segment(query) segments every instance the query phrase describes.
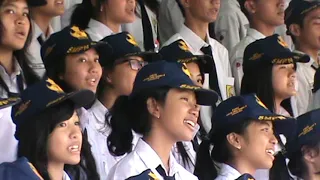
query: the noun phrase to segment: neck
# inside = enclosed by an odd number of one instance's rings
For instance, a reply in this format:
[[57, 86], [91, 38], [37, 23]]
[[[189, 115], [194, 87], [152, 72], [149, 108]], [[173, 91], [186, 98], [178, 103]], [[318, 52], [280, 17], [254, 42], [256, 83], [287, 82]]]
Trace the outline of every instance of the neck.
[[165, 135], [168, 133], [164, 133], [159, 129], [153, 127], [153, 130], [148, 135], [143, 138], [151, 147], [157, 154], [160, 158], [162, 162], [165, 167], [167, 172], [169, 172], [169, 159], [171, 150], [175, 142], [166, 137], [169, 137]]
[[253, 19], [250, 23], [250, 28], [254, 29], [258, 31], [264, 35], [266, 36], [270, 36], [274, 34], [275, 30], [276, 27], [274, 26], [269, 25], [257, 20]]
[[319, 64], [318, 59], [318, 53], [319, 49], [316, 49], [310, 48], [303, 44], [297, 43], [296, 44], [296, 50], [303, 52], [310, 56], [317, 64]]
[[202, 21], [195, 20], [191, 17], [187, 17], [185, 21], [185, 25], [201, 38], [201, 39], [205, 41], [207, 36], [208, 29], [209, 23], [205, 22], [200, 22]]
[[49, 162], [48, 165], [48, 172], [51, 179], [52, 180], [62, 180], [63, 178], [63, 171], [64, 165], [63, 163]]
[[119, 96], [115, 91], [111, 89], [107, 89], [102, 95], [102, 96], [98, 98], [101, 103], [109, 110], [111, 109], [114, 104], [116, 100]]
[[11, 72], [14, 72], [15, 68], [13, 60], [13, 51], [9, 49], [4, 47], [0, 47], [0, 63], [4, 68], [9, 75], [13, 73]]
[[281, 103], [283, 100], [283, 99], [275, 97], [274, 110], [276, 114], [279, 114], [280, 112], [281, 107]]
[[241, 174], [243, 174], [247, 173], [252, 175], [255, 174], [256, 170], [255, 168], [250, 166], [250, 164], [248, 164], [246, 160], [236, 159], [231, 162], [227, 164], [229, 165], [235, 169]]
[[49, 31], [50, 27], [50, 23], [52, 19], [52, 17], [46, 16], [42, 15], [44, 14], [37, 13], [37, 11], [34, 12], [36, 13], [32, 13], [32, 18], [39, 27], [45, 36], [46, 37], [47, 37], [51, 34], [49, 34], [50, 30]]
[[306, 180], [320, 180], [320, 174], [316, 173], [308, 172], [308, 173], [303, 175], [303, 179]]
[[97, 19], [97, 20], [103, 24], [105, 25], [112, 30], [113, 33], [119, 33], [121, 29], [121, 23], [119, 23], [109, 20], [107, 17], [103, 16]]

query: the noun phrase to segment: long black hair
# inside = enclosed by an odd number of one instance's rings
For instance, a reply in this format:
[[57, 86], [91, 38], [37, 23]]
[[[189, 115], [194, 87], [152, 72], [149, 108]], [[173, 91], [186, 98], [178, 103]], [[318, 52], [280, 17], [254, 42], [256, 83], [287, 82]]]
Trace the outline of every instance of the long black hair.
[[[47, 170], [48, 158], [47, 148], [48, 144], [48, 139], [50, 135], [58, 123], [66, 120], [71, 118], [75, 111], [74, 104], [69, 101], [64, 102], [64, 103], [51, 107], [36, 115], [27, 119], [24, 123], [18, 130], [19, 143], [18, 144], [18, 157], [26, 157], [35, 167], [41, 176], [46, 180], [50, 180], [49, 174]], [[99, 176], [97, 172], [95, 162], [91, 153], [90, 146], [87, 140], [86, 136], [83, 136], [82, 142], [81, 157], [80, 163], [76, 165], [65, 165], [65, 169], [72, 178], [73, 179], [89, 179], [98, 180]]]
[[86, 29], [91, 18], [95, 19], [99, 16], [101, 5], [109, 0], [96, 0], [96, 5], [94, 6], [91, 2], [91, 0], [82, 0], [84, 1], [80, 4], [78, 4], [71, 17], [71, 25], [75, 25], [79, 27], [81, 29]]
[[112, 117], [111, 118], [110, 123], [112, 130], [107, 140], [108, 147], [111, 154], [115, 156], [120, 156], [132, 151], [132, 143], [133, 137], [132, 130], [144, 136], [150, 132], [152, 123], [150, 118], [150, 114], [147, 108], [147, 102], [148, 98], [153, 98], [160, 103], [165, 103], [166, 97], [170, 87], [159, 87], [157, 88], [152, 88], [143, 90], [137, 94], [133, 97], [123, 96], [118, 97], [108, 116]]
[[[232, 159], [233, 155], [228, 144], [227, 138], [226, 138], [229, 133], [233, 132], [238, 134], [243, 135], [251, 122], [256, 120], [251, 120], [247, 119], [249, 120], [242, 121], [232, 126], [229, 126], [223, 129], [216, 130], [214, 126], [212, 128], [209, 134], [207, 139], [204, 139], [200, 145], [197, 155], [196, 161], [195, 170], [194, 174], [201, 180], [210, 180], [214, 179], [218, 176], [218, 172], [219, 168], [214, 162], [222, 163], [226, 163]], [[210, 146], [213, 145], [211, 152], [210, 151]], [[211, 121], [214, 122], [214, 120]]]
[[[24, 78], [24, 80], [27, 85], [28, 86], [33, 84], [34, 83], [39, 81], [40, 79], [28, 65], [27, 62], [28, 62], [27, 53], [27, 49], [28, 49], [32, 39], [32, 27], [31, 18], [29, 14], [28, 16], [27, 16], [30, 23], [30, 28], [28, 33], [26, 42], [25, 43], [23, 48], [18, 50], [13, 51], [13, 57], [16, 58], [16, 59], [22, 70]], [[0, 24], [0, 31], [1, 37], [0, 35], [0, 40], [2, 43], [4, 29], [6, 25], [1, 21]], [[5, 1], [6, 0], [0, 0], [0, 6], [2, 6]]]

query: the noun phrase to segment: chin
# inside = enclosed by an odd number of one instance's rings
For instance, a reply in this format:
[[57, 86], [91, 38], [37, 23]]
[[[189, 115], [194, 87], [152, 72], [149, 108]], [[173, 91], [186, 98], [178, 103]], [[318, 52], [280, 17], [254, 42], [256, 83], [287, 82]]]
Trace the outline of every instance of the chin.
[[78, 157], [71, 157], [67, 160], [66, 160], [64, 164], [72, 165], [76, 165], [80, 163], [80, 156]]

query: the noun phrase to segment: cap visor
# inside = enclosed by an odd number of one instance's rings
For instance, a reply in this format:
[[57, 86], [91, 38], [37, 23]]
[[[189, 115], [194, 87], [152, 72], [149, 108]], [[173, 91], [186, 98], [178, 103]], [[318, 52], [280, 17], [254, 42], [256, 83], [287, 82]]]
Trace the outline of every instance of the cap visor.
[[54, 101], [49, 105], [47, 106], [50, 107], [56, 105], [57, 105], [66, 101], [66, 100], [70, 100], [75, 104], [75, 108], [79, 108], [84, 107], [88, 105], [94, 101], [95, 96], [93, 92], [89, 90], [82, 90], [73, 92], [67, 94], [61, 98], [59, 98], [55, 101]]
[[299, 53], [293, 52], [294, 55], [293, 58], [295, 62], [306, 63], [308, 63], [310, 61], [310, 57], [306, 54]]
[[145, 60], [143, 61], [152, 62], [158, 61], [162, 59], [162, 57], [159, 53], [148, 51], [144, 52], [140, 52], [132, 53], [125, 55], [125, 57], [132, 56], [138, 56], [143, 58]]
[[182, 89], [191, 90], [195, 92], [197, 100], [197, 104], [202, 105], [211, 106], [215, 105], [217, 101], [219, 96], [218, 95], [215, 91], [207, 89], [204, 89], [200, 87], [193, 85], [184, 85], [179, 87], [179, 89]]

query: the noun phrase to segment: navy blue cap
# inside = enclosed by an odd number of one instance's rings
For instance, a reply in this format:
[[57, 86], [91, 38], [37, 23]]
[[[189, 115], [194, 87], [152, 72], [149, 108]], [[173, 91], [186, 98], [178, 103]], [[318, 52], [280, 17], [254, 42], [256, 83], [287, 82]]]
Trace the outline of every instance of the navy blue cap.
[[144, 171], [138, 175], [134, 176], [132, 176], [126, 179], [127, 180], [158, 180], [157, 176], [149, 169], [148, 169]]
[[176, 41], [167, 46], [162, 47], [162, 49], [158, 52], [161, 54], [162, 58], [167, 60], [170, 61], [176, 61], [180, 63], [186, 63], [195, 62], [199, 64], [201, 70], [202, 69], [205, 73], [209, 73], [212, 72], [214, 65], [212, 56], [206, 55], [193, 55], [190, 50], [186, 43], [186, 42], [181, 39], [180, 39]]
[[45, 0], [27, 0], [27, 4], [31, 7], [43, 6], [47, 4], [47, 1]]
[[311, 143], [318, 142], [320, 139], [320, 118], [319, 120], [320, 114], [320, 109], [318, 109], [306, 113], [302, 115], [297, 118], [296, 132], [295, 137], [286, 144], [287, 157], [288, 156], [289, 156], [295, 152], [300, 151], [302, 146]]
[[263, 39], [260, 39], [252, 43], [247, 46], [244, 53], [243, 64], [243, 68], [244, 72], [255, 70], [259, 70], [259, 67], [263, 67], [267, 65], [278, 64], [292, 64], [298, 62], [306, 63], [310, 61], [310, 57], [305, 54], [291, 51], [285, 41], [279, 35], [275, 34], [276, 35], [269, 36]]
[[149, 62], [153, 62], [161, 59], [161, 55], [155, 52], [148, 51], [144, 52], [142, 52], [137, 43], [135, 39], [130, 33], [126, 32], [122, 32], [113, 35], [107, 36], [100, 41], [105, 42], [106, 42], [112, 47], [113, 51], [114, 52], [107, 51], [103, 51], [100, 58], [100, 62], [103, 67], [113, 67], [116, 62], [116, 60], [127, 57], [132, 56], [137, 56], [142, 57], [145, 61]]
[[9, 97], [11, 98], [0, 99], [0, 109], [3, 109], [14, 105], [20, 102], [22, 100], [18, 97]]
[[291, 0], [288, 7], [285, 12], [285, 23], [288, 28], [290, 25], [295, 23], [300, 24], [301, 20], [304, 18], [307, 13], [319, 7], [320, 7], [320, 1], [318, 0]]
[[231, 127], [239, 122], [244, 121], [250, 119], [260, 121], [272, 121], [275, 127], [276, 133], [280, 134], [284, 134], [286, 136], [292, 134], [290, 127], [294, 127], [295, 123], [294, 119], [272, 113], [255, 94], [246, 94], [248, 95], [236, 96], [232, 97], [220, 103], [217, 107], [215, 111], [212, 116], [214, 126], [214, 130], [217, 131], [222, 129], [227, 130], [228, 127]]
[[131, 97], [143, 90], [149, 88], [164, 87], [168, 87], [182, 89], [191, 90], [195, 92], [197, 99], [197, 103], [200, 105], [214, 105], [218, 99], [217, 93], [212, 90], [202, 88], [194, 84], [190, 78], [190, 73], [186, 66], [183, 64], [175, 62], [161, 61], [156, 61], [158, 62], [151, 63], [145, 66], [138, 72], [135, 80]]
[[26, 88], [21, 94], [21, 102], [13, 106], [12, 110], [11, 115], [13, 121], [16, 125], [16, 131], [15, 135], [16, 139], [19, 139], [19, 130], [22, 125], [28, 121], [30, 117], [40, 113], [46, 109], [53, 106], [57, 105], [67, 100], [71, 100], [74, 104], [76, 109], [77, 108], [83, 107], [91, 103], [94, 99], [94, 93], [89, 90], [82, 90], [69, 93], [65, 93], [54, 81], [50, 79], [46, 79]]
[[247, 173], [246, 173], [242, 175], [238, 178], [235, 180], [255, 180], [255, 178], [251, 175]]
[[76, 26], [69, 26], [58, 32], [51, 35], [48, 40], [45, 41], [41, 48], [41, 56], [47, 69], [51, 68], [57, 64], [57, 61], [61, 61], [64, 56], [72, 54], [77, 54], [82, 53], [94, 47], [100, 55], [103, 47], [103, 51], [112, 52], [112, 48], [106, 43], [92, 41], [88, 35], [85, 31], [81, 30]]

